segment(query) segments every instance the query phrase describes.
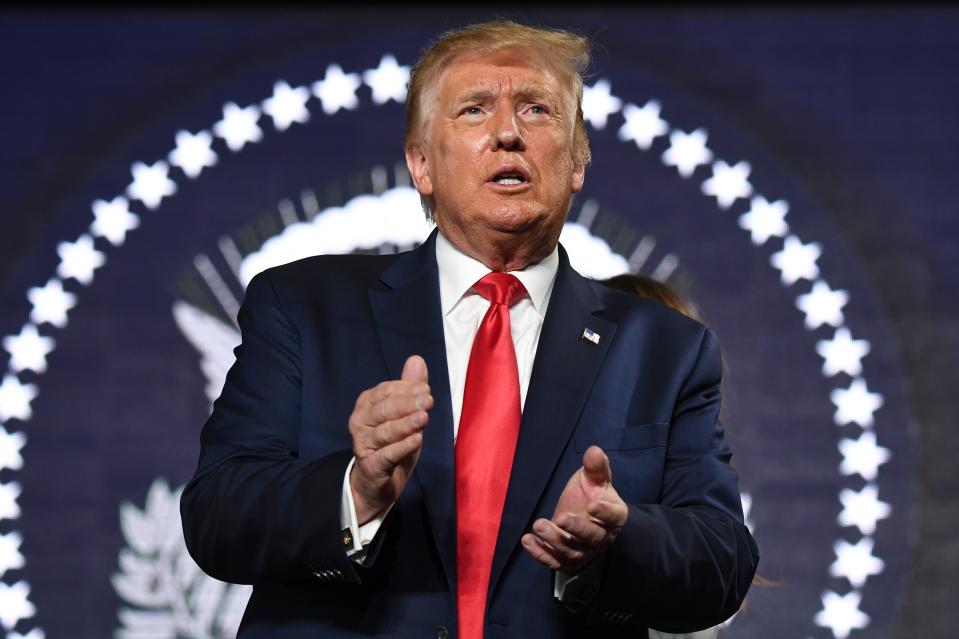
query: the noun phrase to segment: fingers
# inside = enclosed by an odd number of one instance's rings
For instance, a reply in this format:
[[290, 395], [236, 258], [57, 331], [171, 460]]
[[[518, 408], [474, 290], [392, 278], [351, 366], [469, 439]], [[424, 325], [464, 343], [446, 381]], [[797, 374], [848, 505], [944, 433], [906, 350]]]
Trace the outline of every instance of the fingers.
[[523, 546], [537, 561], [554, 570], [577, 571], [597, 557], [613, 540], [601, 526], [584, 522], [583, 537], [579, 537], [559, 527], [555, 523], [545, 519], [540, 519], [533, 523], [532, 533], [527, 533], [521, 540]]
[[415, 457], [420, 451], [422, 444], [422, 433], [416, 432], [398, 441], [383, 447], [376, 452], [373, 458], [380, 457], [384, 471], [390, 470], [395, 467], [404, 463], [408, 458]]
[[612, 481], [611, 467], [608, 458], [600, 447], [594, 445], [588, 448], [583, 457], [583, 466], [584, 476], [591, 484], [602, 486], [608, 484]]
[[562, 569], [562, 565], [558, 559], [552, 555], [551, 550], [544, 542], [534, 535], [527, 533], [520, 539], [523, 546], [532, 557], [548, 568], [554, 570], [558, 570]]
[[606, 499], [593, 501], [587, 505], [586, 509], [588, 514], [600, 522], [604, 527], [617, 533], [624, 526], [628, 516], [628, 506], [616, 494], [615, 499]]
[[382, 383], [373, 388], [360, 394], [351, 417], [351, 427], [373, 427], [408, 416], [418, 411], [429, 411], [433, 405], [433, 399], [428, 385], [421, 383], [412, 384], [404, 381], [392, 381]]
[[570, 513], [564, 513], [554, 517], [556, 526], [575, 539], [578, 546], [596, 546], [604, 542], [608, 532], [602, 522], [593, 521], [588, 518]]
[[358, 457], [363, 457], [367, 450], [375, 451], [402, 440], [415, 433], [422, 431], [428, 422], [428, 413], [423, 410], [417, 410], [401, 418], [384, 422], [376, 426], [362, 430], [354, 439], [354, 445]]

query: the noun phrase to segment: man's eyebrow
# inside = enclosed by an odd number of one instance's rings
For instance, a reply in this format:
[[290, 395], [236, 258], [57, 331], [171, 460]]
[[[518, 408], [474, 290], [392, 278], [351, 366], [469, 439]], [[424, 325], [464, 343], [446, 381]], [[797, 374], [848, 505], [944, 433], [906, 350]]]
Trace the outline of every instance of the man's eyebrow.
[[480, 103], [485, 101], [492, 97], [493, 93], [491, 89], [483, 87], [475, 87], [456, 97], [453, 102], [456, 105], [467, 103]]
[[528, 85], [523, 87], [517, 92], [519, 96], [533, 101], [550, 103], [554, 101], [551, 93], [536, 85]]
[[[516, 93], [520, 98], [532, 101], [550, 103], [556, 102], [553, 95], [548, 91], [537, 85], [526, 85], [519, 88]], [[481, 103], [490, 99], [495, 93], [492, 89], [484, 87], [478, 87], [468, 90], [454, 99], [453, 104], [458, 105], [469, 103]]]

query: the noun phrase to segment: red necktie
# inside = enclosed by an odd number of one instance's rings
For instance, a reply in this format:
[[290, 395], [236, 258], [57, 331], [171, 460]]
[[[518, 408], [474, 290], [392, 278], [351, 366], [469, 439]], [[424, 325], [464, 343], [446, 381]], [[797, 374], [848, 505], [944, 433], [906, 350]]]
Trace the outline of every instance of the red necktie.
[[526, 290], [515, 276], [493, 271], [477, 282], [472, 289], [490, 301], [490, 306], [481, 323], [473, 343], [466, 376], [462, 410], [455, 448], [456, 499], [457, 509], [457, 599], [459, 639], [482, 639], [486, 601], [492, 561], [511, 470], [521, 417], [519, 378], [515, 351], [510, 331], [509, 307], [526, 295]]

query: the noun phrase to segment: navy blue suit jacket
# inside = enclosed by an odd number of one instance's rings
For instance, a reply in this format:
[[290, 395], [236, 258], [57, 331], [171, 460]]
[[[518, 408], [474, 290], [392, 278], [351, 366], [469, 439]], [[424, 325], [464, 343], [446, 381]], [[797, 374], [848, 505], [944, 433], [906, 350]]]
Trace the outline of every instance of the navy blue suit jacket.
[[[242, 335], [236, 361], [203, 432], [199, 465], [182, 496], [181, 509], [188, 550], [205, 572], [219, 579], [255, 585], [240, 631], [240, 638], [456, 636], [456, 552], [452, 417], [433, 235], [421, 248], [395, 256], [317, 256], [265, 271], [251, 281], [239, 317]], [[645, 636], [646, 627], [682, 632], [713, 625], [737, 611], [758, 563], [758, 551], [743, 523], [737, 479], [718, 419], [721, 364], [716, 340], [709, 329], [663, 306], [605, 288], [576, 274], [560, 248], [560, 264], [535, 358], [491, 574], [485, 637], [548, 637]], [[339, 522], [342, 479], [352, 453], [347, 423], [359, 392], [399, 375], [405, 359], [414, 353], [426, 358], [435, 403], [414, 474], [380, 530], [363, 566], [346, 558]], [[590, 444], [600, 445], [610, 458], [614, 485], [629, 507], [628, 523], [608, 552], [600, 587], [588, 609], [574, 614], [553, 597], [553, 573], [528, 556], [518, 542], [537, 517], [550, 517], [563, 489]], [[602, 336], [597, 345], [580, 338], [587, 327]]]

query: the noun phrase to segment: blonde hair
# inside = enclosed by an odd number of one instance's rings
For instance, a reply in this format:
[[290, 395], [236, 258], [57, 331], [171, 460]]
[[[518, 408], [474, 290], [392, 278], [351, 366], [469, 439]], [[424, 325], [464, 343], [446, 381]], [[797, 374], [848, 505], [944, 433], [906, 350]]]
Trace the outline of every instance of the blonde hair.
[[[425, 98], [446, 66], [455, 59], [464, 55], [488, 53], [510, 49], [530, 49], [542, 53], [545, 59], [555, 61], [555, 67], [571, 87], [576, 113], [573, 125], [573, 156], [585, 165], [589, 163], [590, 157], [589, 143], [581, 106], [583, 90], [583, 76], [590, 64], [590, 46], [587, 38], [568, 31], [527, 26], [508, 20], [496, 20], [447, 31], [424, 49], [419, 60], [412, 69], [406, 102], [405, 147], [418, 141], [426, 119]], [[424, 198], [424, 208], [429, 216], [428, 200], [433, 198]]]

